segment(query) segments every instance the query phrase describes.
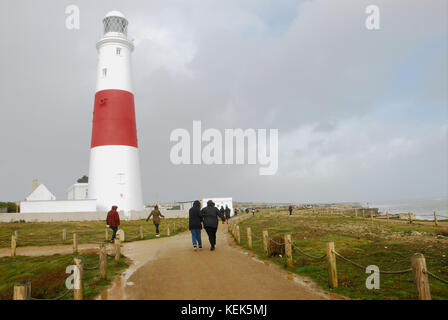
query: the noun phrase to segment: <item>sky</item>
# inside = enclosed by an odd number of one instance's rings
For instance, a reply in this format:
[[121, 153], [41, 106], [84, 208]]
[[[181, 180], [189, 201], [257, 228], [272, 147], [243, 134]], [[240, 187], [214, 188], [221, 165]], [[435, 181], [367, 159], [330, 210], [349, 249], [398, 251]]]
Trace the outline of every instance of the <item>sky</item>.
[[[240, 201], [293, 202], [303, 203], [357, 201], [361, 202], [448, 197], [447, 4], [446, 0], [310, 0], [306, 1], [278, 0], [238, 0], [218, 1], [204, 0], [100, 1], [21, 1], [5, 0], [0, 2], [1, 47], [0, 58], [0, 201], [21, 201], [31, 192], [32, 178], [38, 178], [60, 199], [65, 199], [67, 188], [88, 171], [97, 65], [96, 41], [101, 37], [103, 16], [110, 10], [122, 11], [129, 21], [129, 34], [134, 40], [135, 48], [132, 58], [132, 72], [144, 201], [180, 201], [220, 196]], [[259, 176], [259, 165], [174, 165], [170, 160], [170, 133], [179, 127], [191, 131], [194, 120], [201, 120], [203, 129], [215, 128], [223, 132], [228, 128], [279, 129], [278, 172], [269, 176]], [[372, 3], [380, 8], [380, 30], [367, 30], [365, 8]], [[80, 10], [80, 30], [68, 30], [65, 25], [67, 5], [77, 5]]]

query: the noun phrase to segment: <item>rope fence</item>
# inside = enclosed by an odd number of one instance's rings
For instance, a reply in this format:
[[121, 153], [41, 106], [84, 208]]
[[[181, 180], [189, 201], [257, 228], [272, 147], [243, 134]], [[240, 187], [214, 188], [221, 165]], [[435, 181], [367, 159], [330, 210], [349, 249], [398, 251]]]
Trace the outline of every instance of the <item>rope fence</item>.
[[[81, 239], [82, 243], [95, 244], [103, 244], [111, 241], [112, 230], [106, 227], [104, 233], [98, 231], [90, 232], [73, 230], [67, 233], [67, 229], [62, 229], [60, 234], [56, 235], [52, 234], [44, 236], [40, 236], [37, 234], [23, 234], [19, 234], [20, 229], [13, 231], [11, 236], [0, 236], [0, 247], [6, 247], [10, 243], [11, 251], [11, 256], [16, 256], [16, 248], [20, 246], [34, 246], [57, 245], [64, 245], [73, 244], [74, 251], [76, 253]], [[121, 227], [117, 232], [117, 237], [121, 235], [122, 239], [122, 242], [129, 241], [135, 241], [154, 238], [152, 237], [156, 236], [155, 228], [144, 228], [143, 224], [133, 228], [127, 227], [123, 229]], [[184, 231], [188, 229], [188, 225], [186, 221], [177, 221], [164, 224], [159, 227], [164, 236], [170, 236]], [[97, 240], [102, 238], [104, 241]]]
[[[328, 279], [330, 287], [334, 289], [338, 287], [338, 281], [336, 263], [336, 257], [342, 261], [365, 271], [367, 267], [348, 258], [335, 250], [334, 241], [327, 241], [326, 252], [322, 255], [314, 255], [307, 252], [293, 242], [290, 234], [285, 234], [283, 238], [276, 237], [275, 239], [269, 236], [268, 230], [263, 230], [263, 236], [261, 237], [253, 233], [249, 226], [246, 232], [247, 244], [249, 249], [252, 249], [253, 243], [253, 239], [258, 240], [263, 240], [263, 247], [265, 255], [270, 256], [273, 245], [277, 246], [276, 250], [280, 247], [280, 252], [285, 254], [287, 267], [294, 267], [294, 262], [292, 256], [292, 251], [297, 252], [313, 260], [321, 260], [327, 257], [327, 263]], [[417, 253], [411, 257], [411, 268], [400, 270], [379, 270], [380, 274], [398, 275], [403, 274], [412, 273], [417, 294], [420, 300], [426, 300], [431, 299], [431, 295], [429, 285], [429, 277], [448, 285], [448, 281], [434, 274], [427, 270], [425, 257], [421, 254]], [[228, 229], [238, 244], [241, 244], [240, 223], [243, 219], [237, 219], [230, 221]]]
[[84, 296], [83, 292], [84, 288], [83, 283], [84, 272], [99, 269], [100, 271], [100, 280], [107, 280], [107, 256], [113, 257], [117, 264], [120, 260], [121, 256], [120, 249], [120, 240], [116, 238], [114, 253], [113, 255], [107, 253], [105, 244], [99, 244], [99, 261], [97, 265], [90, 267], [85, 266], [85, 260], [83, 256], [77, 256], [73, 258], [74, 265], [73, 282], [73, 286], [67, 288], [67, 290], [57, 297], [47, 299], [35, 298], [31, 296], [31, 281], [17, 281], [14, 286], [13, 297], [14, 300], [59, 300], [67, 296], [71, 292], [73, 291], [73, 296], [74, 300], [82, 300]]

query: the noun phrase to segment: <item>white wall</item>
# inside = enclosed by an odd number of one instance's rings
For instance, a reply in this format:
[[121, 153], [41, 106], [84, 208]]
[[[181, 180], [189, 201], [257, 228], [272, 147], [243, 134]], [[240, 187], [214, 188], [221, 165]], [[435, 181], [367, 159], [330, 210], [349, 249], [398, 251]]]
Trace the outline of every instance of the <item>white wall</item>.
[[65, 200], [59, 201], [51, 200], [49, 201], [22, 201], [20, 204], [20, 213], [51, 213], [74, 212], [92, 212], [96, 211], [96, 200]]
[[67, 200], [83, 200], [88, 199], [88, 183], [76, 183], [69, 187], [69, 188], [67, 192]]
[[[10, 222], [23, 220], [27, 222], [46, 222], [69, 221], [91, 221], [106, 220], [107, 212], [63, 212], [61, 213], [0, 213], [0, 222]], [[188, 211], [184, 210], [161, 210], [162, 214], [167, 218], [184, 218], [188, 217]], [[150, 212], [150, 209], [145, 211], [131, 211], [130, 218], [129, 220], [135, 220], [146, 219]], [[121, 213], [120, 214], [120, 219], [125, 220]]]
[[207, 206], [207, 202], [210, 200], [211, 200], [215, 203], [215, 207], [216, 207], [219, 209], [223, 206], [225, 210], [226, 205], [230, 208], [231, 212], [231, 216], [233, 216], [234, 215], [232, 198], [204, 198], [202, 201], [202, 207], [203, 207]]

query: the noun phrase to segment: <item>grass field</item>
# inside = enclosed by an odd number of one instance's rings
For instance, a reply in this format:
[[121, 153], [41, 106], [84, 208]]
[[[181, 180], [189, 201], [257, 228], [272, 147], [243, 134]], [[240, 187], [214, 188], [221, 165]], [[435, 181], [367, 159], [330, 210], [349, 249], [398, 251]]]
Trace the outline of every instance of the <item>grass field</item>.
[[[324, 254], [326, 241], [334, 241], [336, 251], [348, 258], [364, 266], [376, 265], [382, 270], [403, 270], [411, 267], [410, 258], [415, 253], [421, 253], [425, 256], [428, 270], [444, 279], [448, 278], [448, 222], [441, 222], [439, 227], [434, 227], [432, 223], [415, 221], [411, 224], [398, 221], [388, 221], [377, 219], [372, 220], [363, 218], [347, 217], [339, 215], [325, 215], [301, 214], [299, 210], [295, 210], [294, 216], [288, 216], [285, 211], [264, 211], [240, 223], [241, 245], [247, 249], [246, 227], [252, 228], [254, 251], [263, 259], [267, 259], [284, 266], [286, 262], [284, 257], [265, 257], [263, 253], [262, 230], [268, 230], [270, 238], [287, 234], [292, 234], [293, 243], [304, 251], [316, 256]], [[356, 299], [416, 299], [412, 273], [394, 275], [380, 274], [380, 290], [366, 290], [365, 282], [368, 275], [365, 271], [337, 258], [338, 288], [333, 290], [329, 288], [326, 266], [326, 259], [318, 260], [313, 260], [300, 254], [296, 249], [293, 253], [294, 267], [290, 271], [310, 278], [327, 290], [332, 291]], [[430, 286], [433, 299], [448, 299], [448, 285], [430, 278]]]
[[[82, 222], [40, 222], [0, 223], [0, 247], [10, 247], [11, 236], [17, 230], [18, 236], [17, 246], [37, 246], [61, 244], [72, 244], [73, 233], [77, 233], [78, 243], [90, 243], [103, 242], [105, 239], [105, 221], [84, 221]], [[144, 240], [155, 238], [155, 227], [151, 220], [147, 222], [143, 220], [122, 221], [120, 227], [125, 233], [125, 237], [126, 241], [135, 241], [140, 240], [140, 226], [143, 225], [144, 229]], [[187, 218], [171, 218], [169, 219], [163, 219], [159, 229], [162, 237], [166, 236], [168, 225], [170, 228], [170, 235], [176, 234], [187, 229]], [[62, 240], [62, 229], [66, 229], [67, 236], [66, 241]], [[109, 240], [113, 232], [109, 229]]]
[[[51, 299], [59, 296], [66, 291], [65, 282], [69, 274], [65, 273], [67, 266], [72, 265], [75, 254], [63, 255], [56, 254], [51, 256], [25, 257], [26, 256], [6, 257], [0, 258], [0, 300], [12, 299], [14, 282], [21, 280], [26, 280], [31, 281], [31, 294], [32, 298], [41, 299]], [[128, 265], [123, 255], [118, 263], [111, 257], [107, 257], [107, 272], [108, 280], [103, 282], [100, 278], [100, 273], [99, 269], [91, 270], [84, 270], [84, 299], [90, 299], [95, 297], [103, 288], [109, 284], [111, 278], [129, 266]], [[93, 267], [99, 264], [99, 256], [95, 253], [86, 253], [80, 254], [84, 259], [84, 265], [87, 267]], [[69, 292], [63, 299], [73, 299], [73, 292]]]

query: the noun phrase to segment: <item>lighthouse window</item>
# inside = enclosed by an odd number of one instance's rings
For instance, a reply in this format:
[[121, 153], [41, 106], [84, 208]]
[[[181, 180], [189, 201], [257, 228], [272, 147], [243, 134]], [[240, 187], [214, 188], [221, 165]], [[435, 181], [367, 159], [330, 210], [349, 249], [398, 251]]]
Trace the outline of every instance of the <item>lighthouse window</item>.
[[121, 48], [116, 48], [116, 55], [119, 55], [120, 57], [121, 53]]
[[102, 76], [105, 77], [107, 76], [107, 68], [103, 68], [102, 71]]

